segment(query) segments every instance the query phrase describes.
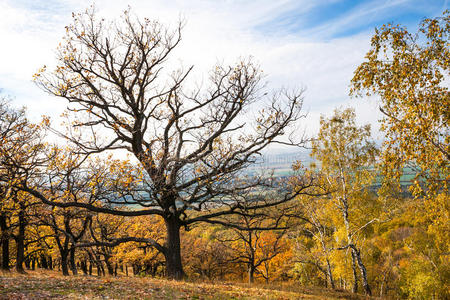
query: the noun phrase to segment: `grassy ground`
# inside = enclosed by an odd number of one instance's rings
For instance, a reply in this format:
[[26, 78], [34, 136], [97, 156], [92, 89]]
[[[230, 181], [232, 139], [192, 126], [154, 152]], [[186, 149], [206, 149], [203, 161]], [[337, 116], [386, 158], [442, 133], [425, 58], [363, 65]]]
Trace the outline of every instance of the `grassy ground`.
[[243, 284], [227, 283], [182, 282], [161, 279], [128, 277], [99, 277], [82, 275], [63, 277], [59, 273], [51, 271], [29, 271], [25, 276], [12, 272], [0, 273], [0, 299], [132, 299], [364, 299], [361, 297], [342, 292], [337, 292], [321, 289], [309, 289], [291, 286], [275, 286], [259, 285], [251, 286]]

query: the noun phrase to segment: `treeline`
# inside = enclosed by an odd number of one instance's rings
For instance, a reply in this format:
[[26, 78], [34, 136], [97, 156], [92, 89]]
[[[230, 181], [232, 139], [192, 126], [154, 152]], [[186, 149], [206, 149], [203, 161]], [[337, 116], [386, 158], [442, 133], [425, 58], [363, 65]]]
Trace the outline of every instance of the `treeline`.
[[[192, 278], [296, 283], [362, 292], [369, 295], [417, 298], [448, 298], [449, 266], [449, 122], [450, 97], [444, 84], [449, 74], [449, 14], [422, 22], [416, 36], [401, 27], [388, 25], [377, 30], [365, 61], [356, 70], [351, 86], [352, 95], [377, 94], [381, 98], [380, 109], [383, 113], [382, 128], [387, 137], [379, 150], [371, 138], [370, 125], [357, 125], [353, 109], [337, 109], [331, 117], [322, 116], [320, 130], [316, 138], [297, 137], [296, 126], [306, 116], [302, 114], [302, 91], [266, 91], [258, 66], [248, 59], [231, 66], [216, 66], [211, 73], [207, 88], [193, 89], [187, 80], [193, 68], [162, 74], [168, 58], [181, 39], [182, 24], [172, 30], [148, 19], [140, 20], [126, 11], [119, 22], [107, 23], [92, 8], [73, 16], [73, 23], [67, 27], [67, 34], [57, 51], [57, 67], [52, 73], [43, 67], [34, 77], [38, 85], [50, 94], [67, 100], [69, 104], [63, 131], [54, 129], [46, 116], [39, 125], [29, 122], [23, 110], [14, 109], [5, 98], [0, 105], [0, 216], [2, 268], [8, 270], [14, 266], [18, 272], [36, 268], [60, 270], [64, 275], [74, 274], [164, 276], [175, 279]], [[285, 179], [276, 178], [268, 171], [248, 177], [243, 171], [257, 160], [262, 150], [274, 143], [312, 147], [311, 155], [318, 164], [305, 167], [299, 162], [293, 165], [295, 175]], [[418, 170], [410, 188], [411, 197], [403, 198], [400, 180], [405, 165]], [[383, 180], [378, 192], [371, 189], [378, 175]], [[61, 138], [52, 144], [49, 136]], [[116, 151], [130, 156], [113, 156]]]
[[[218, 280], [272, 282], [290, 282], [307, 286], [320, 286], [358, 292], [362, 291], [362, 279], [358, 265], [354, 264], [351, 249], [342, 247], [349, 242], [342, 214], [331, 198], [306, 198], [302, 197], [292, 203], [294, 207], [287, 215], [294, 214], [287, 223], [289, 229], [241, 231], [212, 225], [200, 225], [181, 233], [183, 267], [188, 278]], [[160, 218], [144, 216], [130, 218], [93, 213], [87, 210], [70, 208], [53, 208], [19, 192], [9, 203], [2, 202], [2, 246], [2, 269], [7, 270], [13, 267], [20, 272], [37, 268], [56, 270], [65, 275], [87, 274], [101, 276], [166, 276], [164, 255], [147, 243], [130, 242], [113, 245], [118, 237], [151, 237], [157, 240], [164, 240], [164, 223]], [[351, 236], [366, 269], [368, 283], [374, 295], [398, 297], [432, 295], [446, 296], [447, 264], [439, 260], [447, 254], [439, 252], [439, 243], [443, 245], [449, 241], [439, 239], [439, 234], [430, 233], [425, 213], [427, 209], [423, 199], [391, 199], [388, 203], [371, 193], [351, 198], [349, 217]], [[243, 218], [240, 222], [247, 225], [264, 220], [250, 220]]]

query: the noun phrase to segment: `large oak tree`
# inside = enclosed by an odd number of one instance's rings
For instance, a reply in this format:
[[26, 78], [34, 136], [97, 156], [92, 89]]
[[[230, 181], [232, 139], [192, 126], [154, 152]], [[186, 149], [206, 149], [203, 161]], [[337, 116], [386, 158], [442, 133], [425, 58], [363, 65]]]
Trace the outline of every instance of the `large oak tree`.
[[[271, 93], [265, 90], [260, 69], [250, 60], [244, 60], [231, 67], [216, 66], [210, 74], [208, 83], [200, 88], [193, 88], [192, 82], [188, 82], [193, 67], [167, 72], [168, 59], [181, 40], [182, 24], [171, 30], [157, 22], [146, 19], [140, 21], [126, 10], [120, 20], [109, 23], [97, 16], [93, 8], [83, 13], [73, 15], [73, 23], [66, 27], [67, 33], [57, 50], [57, 67], [52, 73], [43, 68], [35, 76], [36, 81], [44, 90], [69, 102], [69, 117], [73, 118], [72, 126], [66, 136], [74, 142], [87, 154], [116, 150], [127, 150], [136, 160], [140, 170], [136, 172], [140, 191], [132, 196], [105, 199], [101, 204], [77, 203], [60, 203], [47, 199], [36, 190], [27, 189], [48, 204], [81, 207], [100, 212], [126, 216], [157, 215], [164, 219], [166, 227], [166, 240], [164, 245], [154, 241], [153, 245], [165, 255], [167, 276], [178, 279], [183, 276], [180, 249], [180, 228], [198, 222], [224, 224], [220, 216], [242, 213], [243, 202], [231, 200], [227, 195], [232, 192], [249, 190], [263, 185], [275, 192], [278, 188], [269, 179], [257, 178], [242, 180], [238, 173], [255, 160], [264, 148], [273, 143], [292, 143], [291, 139], [281, 139], [302, 115], [302, 91], [281, 90]], [[278, 205], [294, 198], [294, 192], [273, 195], [269, 197], [245, 205], [247, 210], [256, 210]], [[296, 190], [295, 195], [304, 192], [310, 183], [306, 181], [304, 187]], [[132, 209], [123, 209], [116, 205], [121, 203], [131, 205]]]

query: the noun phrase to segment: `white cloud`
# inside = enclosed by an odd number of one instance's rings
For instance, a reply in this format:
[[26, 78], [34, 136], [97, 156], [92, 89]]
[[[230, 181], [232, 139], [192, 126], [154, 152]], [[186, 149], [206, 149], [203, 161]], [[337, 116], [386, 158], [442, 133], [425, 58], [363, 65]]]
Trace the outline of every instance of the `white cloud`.
[[[318, 128], [318, 116], [322, 113], [330, 114], [336, 106], [356, 106], [361, 120], [375, 124], [378, 116], [375, 101], [348, 100], [348, 87], [353, 71], [362, 60], [365, 53], [368, 49], [371, 31], [343, 38], [320, 40], [321, 32], [332, 31], [334, 26], [348, 26], [357, 18], [367, 15], [366, 6], [354, 11], [351, 15], [308, 30], [301, 30], [296, 33], [282, 30], [268, 34], [256, 29], [259, 25], [270, 26], [270, 21], [294, 10], [300, 16], [307, 14], [310, 10], [329, 1], [286, 0], [278, 1], [267, 0], [255, 1], [232, 0], [222, 1], [193, 0], [189, 1], [172, 1], [155, 0], [151, 1], [129, 1], [133, 12], [140, 16], [145, 16], [158, 19], [164, 23], [175, 24], [181, 14], [187, 21], [182, 45], [174, 55], [186, 65], [196, 64], [196, 72], [203, 73], [217, 62], [231, 63], [241, 56], [252, 55], [260, 62], [272, 86], [306, 87], [305, 107], [311, 112], [306, 124], [308, 132], [313, 133]], [[49, 97], [31, 83], [31, 76], [42, 65], [52, 65], [54, 61], [54, 51], [64, 31], [64, 26], [71, 22], [70, 11], [80, 11], [89, 6], [90, 1], [67, 0], [63, 1], [4, 1], [0, 2], [0, 34], [3, 44], [0, 48], [0, 88], [4, 88], [6, 92], [17, 98], [17, 103], [28, 106], [30, 115], [35, 119], [44, 114], [58, 116], [66, 105], [63, 101]], [[127, 5], [122, 1], [97, 0], [96, 5], [101, 15], [113, 18], [118, 17]], [[375, 12], [397, 3], [383, 1], [382, 6], [373, 8]]]

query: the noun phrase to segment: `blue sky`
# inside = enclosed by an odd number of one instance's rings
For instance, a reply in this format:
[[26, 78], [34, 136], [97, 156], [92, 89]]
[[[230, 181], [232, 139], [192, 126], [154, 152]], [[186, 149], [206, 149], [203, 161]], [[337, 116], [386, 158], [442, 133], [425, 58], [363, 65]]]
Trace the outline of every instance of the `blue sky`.
[[374, 27], [390, 22], [402, 24], [409, 27], [416, 28], [418, 22], [425, 17], [434, 17], [439, 15], [448, 7], [447, 1], [437, 0], [428, 0], [417, 1], [399, 0], [395, 1], [371, 0], [360, 1], [356, 0], [340, 0], [335, 1], [309, 1], [316, 4], [305, 11], [301, 8], [306, 5], [298, 1], [297, 7], [275, 16], [268, 22], [261, 24], [257, 29], [276, 33], [282, 31], [287, 31], [293, 34], [305, 32], [313, 33], [317, 33], [321, 39], [328, 39], [349, 36], [366, 31], [372, 31]]
[[[355, 106], [360, 123], [370, 122], [377, 129], [377, 99], [348, 99], [348, 86], [354, 70], [362, 61], [370, 46], [370, 39], [375, 27], [390, 22], [402, 24], [414, 31], [422, 18], [439, 16], [448, 6], [448, 0], [369, 0], [365, 1], [345, 0], [226, 0], [219, 1], [207, 0], [174, 1], [164, 0], [108, 0], [96, 0], [96, 8], [107, 18], [116, 18], [129, 4], [134, 13], [141, 17], [155, 18], [168, 25], [173, 24], [182, 16], [187, 22], [184, 31], [184, 38], [173, 62], [185, 65], [195, 65], [198, 78], [202, 80], [205, 73], [216, 63], [232, 63], [240, 57], [252, 55], [261, 65], [267, 75], [269, 86], [305, 88], [305, 108], [309, 114], [304, 126], [307, 133], [314, 134], [318, 127], [318, 119], [321, 114], [330, 114], [335, 107]], [[32, 74], [43, 65], [51, 66], [54, 62], [54, 50], [64, 34], [64, 26], [70, 23], [72, 11], [80, 11], [91, 5], [91, 0], [0, 0], [0, 35], [2, 39], [0, 50], [0, 88], [7, 94], [15, 98], [14, 103], [18, 106], [24, 105], [28, 107], [30, 118], [36, 120], [43, 114], [50, 115], [56, 122], [67, 104], [45, 94], [31, 82]]]

